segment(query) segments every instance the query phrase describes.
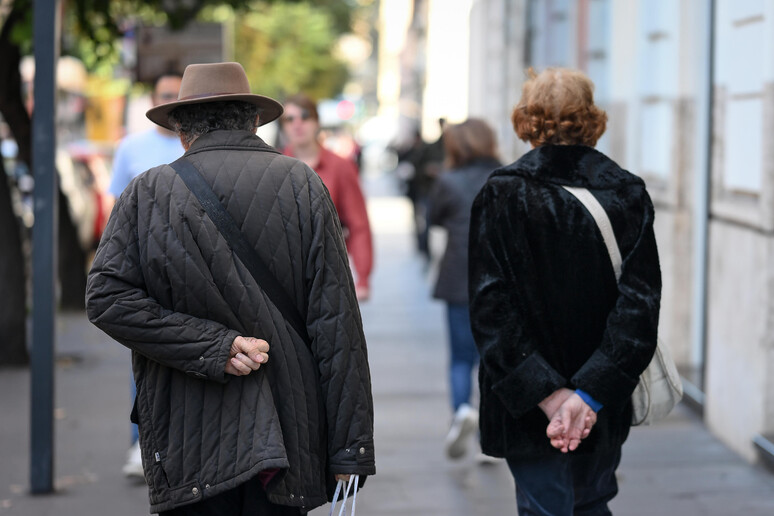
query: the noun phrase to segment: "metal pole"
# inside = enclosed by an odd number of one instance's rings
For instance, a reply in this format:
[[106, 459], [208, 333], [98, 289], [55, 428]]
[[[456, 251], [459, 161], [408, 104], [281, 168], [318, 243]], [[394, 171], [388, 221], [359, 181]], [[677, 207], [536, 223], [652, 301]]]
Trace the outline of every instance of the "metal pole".
[[694, 258], [692, 334], [692, 346], [691, 355], [692, 365], [699, 368], [700, 378], [697, 392], [685, 392], [702, 405], [704, 400], [704, 373], [706, 360], [708, 275], [710, 206], [711, 190], [713, 113], [714, 95], [714, 50], [715, 0], [710, 0], [705, 6], [706, 10], [701, 18], [705, 31], [703, 40], [705, 52], [701, 74], [702, 87], [697, 98], [697, 143], [695, 177], [694, 220]]
[[33, 254], [33, 293], [31, 367], [31, 456], [30, 471], [31, 491], [34, 495], [53, 492], [54, 426], [54, 340], [55, 308], [57, 220], [57, 176], [55, 168], [55, 71], [59, 48], [59, 0], [34, 0], [34, 48], [36, 69], [34, 81], [34, 106], [32, 130], [32, 165], [35, 181], [34, 199]]

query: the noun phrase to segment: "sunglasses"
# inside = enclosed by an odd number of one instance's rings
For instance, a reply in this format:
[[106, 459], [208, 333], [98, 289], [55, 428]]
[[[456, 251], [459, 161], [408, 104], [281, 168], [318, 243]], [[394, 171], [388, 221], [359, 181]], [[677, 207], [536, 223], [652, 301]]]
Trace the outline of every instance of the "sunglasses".
[[312, 117], [308, 110], [301, 110], [300, 116], [290, 115], [286, 115], [282, 117], [282, 123], [293, 123], [299, 117], [302, 121], [306, 121], [312, 118]]
[[162, 92], [156, 95], [157, 99], [166, 101], [177, 100], [178, 98], [178, 94], [176, 93]]

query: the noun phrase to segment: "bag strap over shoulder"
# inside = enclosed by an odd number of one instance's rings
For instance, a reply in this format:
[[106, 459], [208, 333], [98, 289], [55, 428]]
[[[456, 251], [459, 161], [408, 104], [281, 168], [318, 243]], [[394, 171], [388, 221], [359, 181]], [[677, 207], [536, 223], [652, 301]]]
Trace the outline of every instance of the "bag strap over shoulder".
[[609, 254], [615, 274], [616, 281], [620, 280], [622, 265], [622, 258], [610, 220], [606, 212], [600, 203], [588, 189], [580, 187], [563, 186], [563, 188], [573, 195], [584, 205], [595, 221], [600, 231]]
[[183, 156], [170, 165], [177, 173], [198, 200], [202, 207], [225, 239], [231, 249], [248, 270], [260, 287], [294, 330], [304, 341], [309, 347], [310, 341], [303, 318], [295, 305], [285, 290], [243, 235], [233, 217], [228, 213], [211, 188], [191, 162]]

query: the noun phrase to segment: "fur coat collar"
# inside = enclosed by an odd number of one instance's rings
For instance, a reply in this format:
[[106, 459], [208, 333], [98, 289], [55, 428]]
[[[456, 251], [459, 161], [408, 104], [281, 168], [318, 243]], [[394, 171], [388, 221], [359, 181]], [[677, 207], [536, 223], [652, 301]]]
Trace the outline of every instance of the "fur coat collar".
[[534, 180], [561, 185], [584, 187], [590, 189], [615, 189], [625, 185], [644, 185], [642, 179], [622, 169], [612, 160], [594, 148], [583, 145], [548, 145], [535, 148], [524, 155], [517, 161], [496, 171], [492, 177], [515, 175]]

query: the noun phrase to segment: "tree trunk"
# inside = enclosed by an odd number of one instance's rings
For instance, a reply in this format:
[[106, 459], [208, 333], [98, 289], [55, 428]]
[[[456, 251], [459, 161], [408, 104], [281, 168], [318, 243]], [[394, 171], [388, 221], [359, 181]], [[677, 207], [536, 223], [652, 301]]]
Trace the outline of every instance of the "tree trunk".
[[18, 23], [23, 23], [25, 14], [24, 7], [18, 6], [26, 2], [14, 2], [14, 7], [0, 30], [0, 77], [4, 77], [0, 82], [0, 111], [5, 121], [9, 126], [19, 149], [18, 159], [30, 167], [31, 163], [31, 120], [25, 108], [22, 96], [22, 83], [19, 68], [21, 57], [19, 47], [9, 38], [14, 26]]
[[29, 360], [26, 344], [26, 302], [24, 265], [19, 227], [11, 202], [10, 190], [2, 160], [0, 158], [0, 241], [4, 248], [0, 256], [0, 283], [3, 287], [3, 294], [0, 298], [0, 365], [26, 365]]
[[[28, 363], [29, 359], [26, 344], [26, 319], [27, 311], [25, 271], [19, 223], [13, 211], [11, 192], [4, 166], [0, 162], [0, 242], [3, 246], [3, 250], [0, 254], [0, 285], [3, 285], [3, 294], [0, 298], [0, 365], [22, 365]], [[0, 112], [13, 134], [19, 149], [18, 159], [29, 167], [31, 154], [31, 123], [23, 103], [21, 88], [21, 77], [19, 72], [20, 54], [19, 48], [9, 39], [12, 27], [24, 19], [23, 9], [16, 4], [0, 30], [0, 77], [4, 77], [0, 84]]]

